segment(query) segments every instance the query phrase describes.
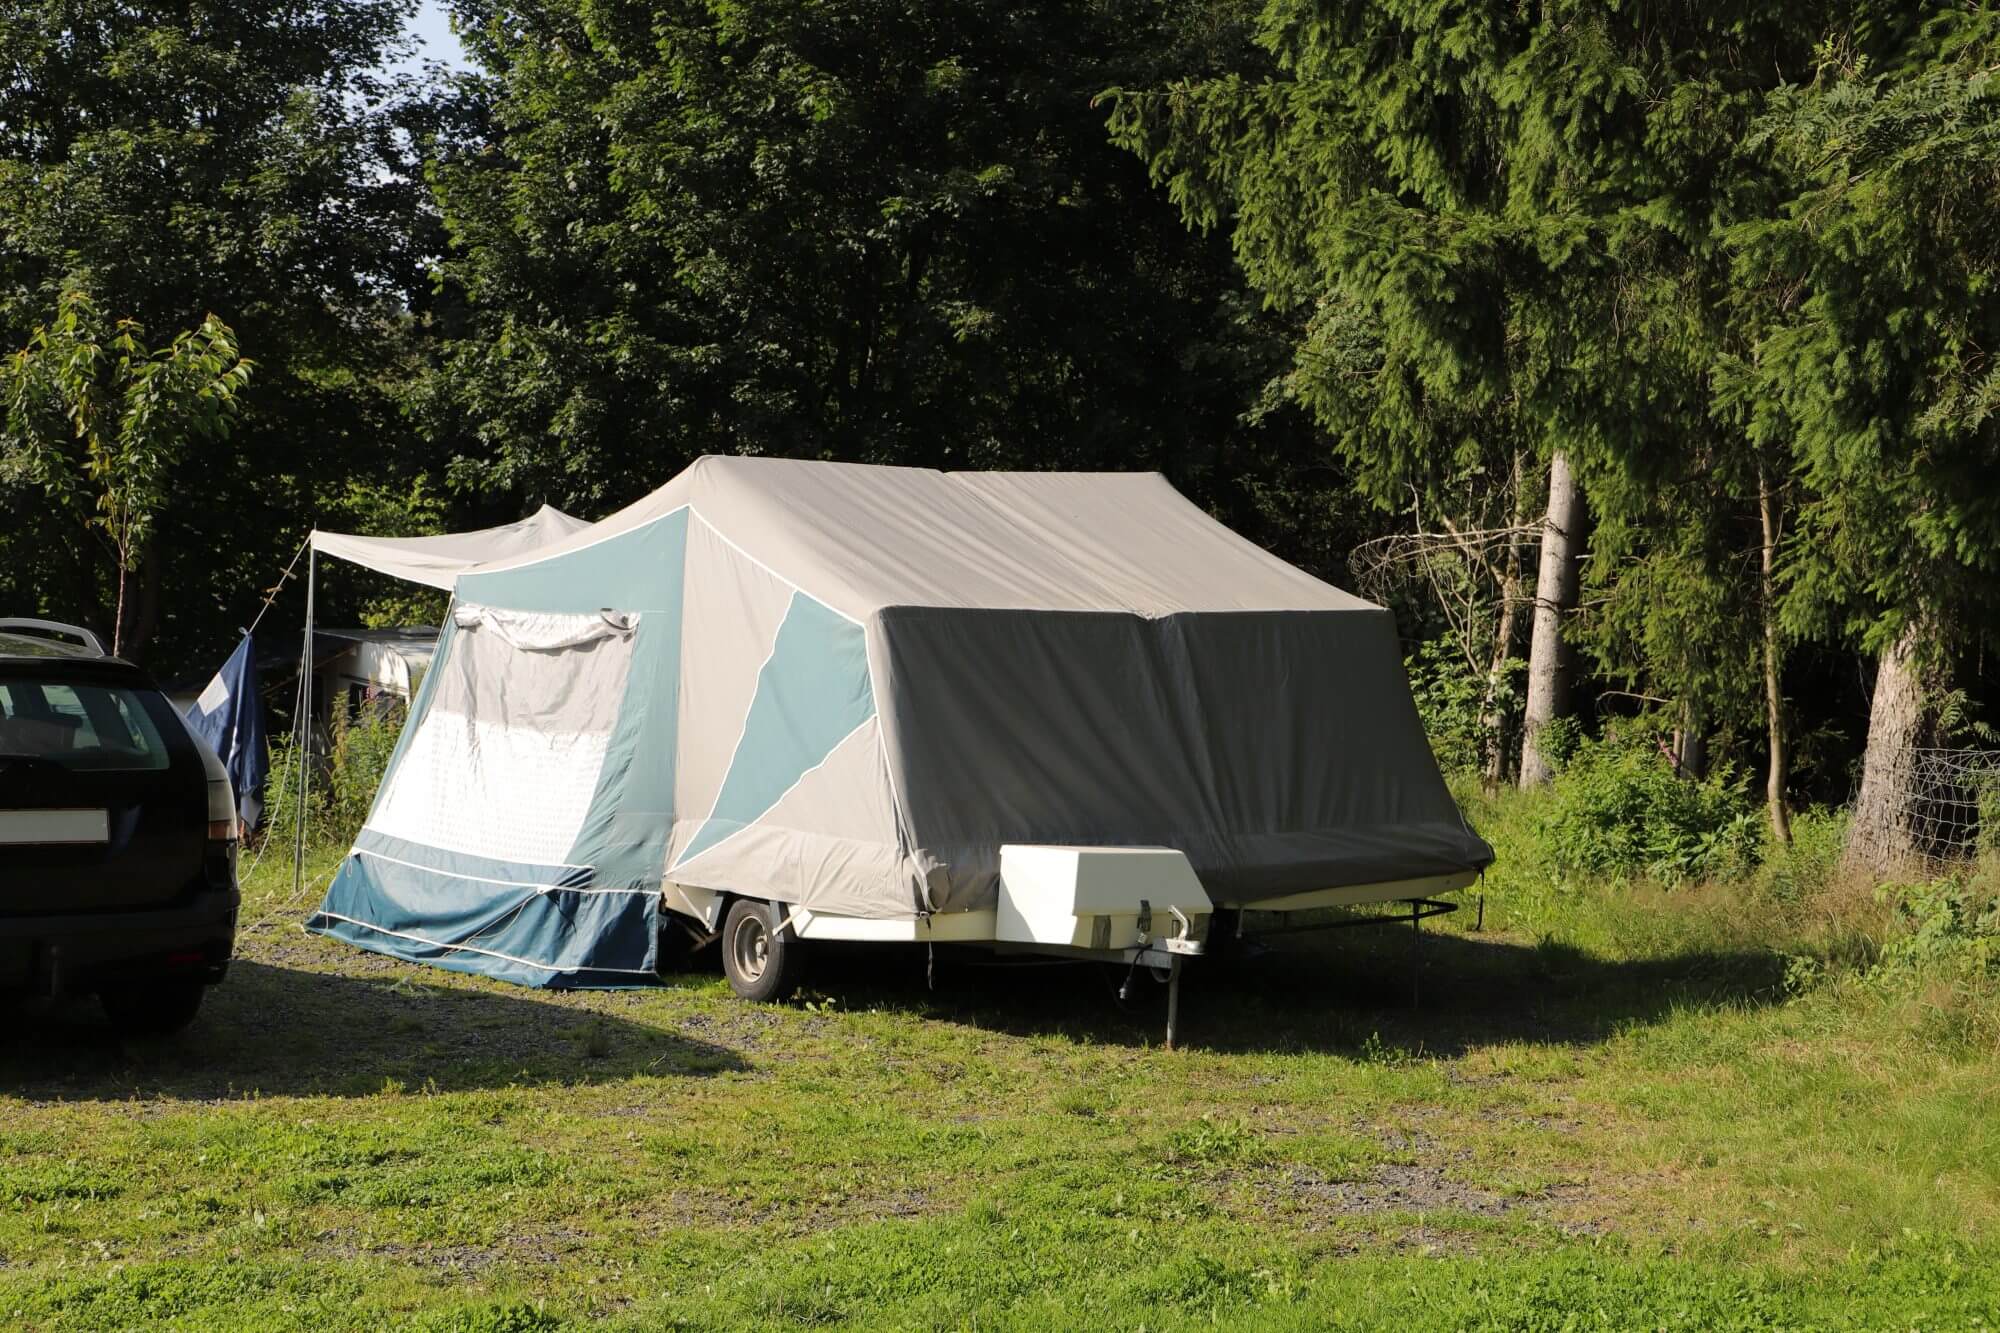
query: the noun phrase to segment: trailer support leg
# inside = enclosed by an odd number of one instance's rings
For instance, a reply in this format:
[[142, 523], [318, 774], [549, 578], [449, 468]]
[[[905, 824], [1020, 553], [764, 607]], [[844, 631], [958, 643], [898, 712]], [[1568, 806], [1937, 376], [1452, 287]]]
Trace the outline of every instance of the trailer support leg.
[[1421, 910], [1422, 902], [1413, 899], [1410, 904], [1410, 919], [1413, 930], [1410, 959], [1412, 990], [1412, 1008], [1420, 1007], [1421, 961], [1421, 945], [1422, 941], [1421, 926], [1422, 915]]
[[1165, 1047], [1169, 1052], [1175, 1049], [1177, 1036], [1179, 997], [1183, 966], [1181, 958], [1177, 956], [1171, 962], [1169, 969]]

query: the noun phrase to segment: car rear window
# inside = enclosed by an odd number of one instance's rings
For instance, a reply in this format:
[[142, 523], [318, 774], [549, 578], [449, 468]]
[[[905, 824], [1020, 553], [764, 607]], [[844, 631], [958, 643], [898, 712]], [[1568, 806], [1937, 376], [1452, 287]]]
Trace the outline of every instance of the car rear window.
[[136, 692], [125, 687], [33, 677], [0, 679], [0, 771], [10, 759], [24, 758], [51, 762], [76, 771], [165, 770], [171, 760], [161, 735]]

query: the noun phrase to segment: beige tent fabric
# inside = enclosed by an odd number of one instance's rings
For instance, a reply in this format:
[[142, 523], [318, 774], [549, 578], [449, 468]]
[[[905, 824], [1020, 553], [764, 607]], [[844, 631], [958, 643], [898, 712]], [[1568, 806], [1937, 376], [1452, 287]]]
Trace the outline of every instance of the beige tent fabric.
[[1120, 611], [1155, 617], [1191, 611], [1370, 610], [1371, 604], [1316, 579], [1221, 526], [1155, 473], [968, 473], [779, 459], [704, 456], [660, 490], [586, 530], [529, 555], [494, 562], [480, 572], [493, 573], [561, 557], [684, 508], [754, 561], [847, 617], [858, 620], [885, 606]]
[[[818, 911], [865, 916], [915, 911], [921, 907], [920, 896], [899, 845], [877, 719], [871, 718], [838, 745], [757, 821], [674, 867], [668, 876], [676, 882], [723, 890], [750, 884], [772, 885], [774, 896]], [[700, 823], [682, 824], [677, 848]]]
[[985, 909], [995, 900], [1001, 848], [1010, 843], [1178, 847], [1216, 901], [1232, 905], [1297, 891], [1459, 872], [1487, 865], [1493, 853], [1465, 824], [1435, 764], [1407, 686], [1391, 614], [1281, 561], [1218, 523], [1155, 474], [964, 473], [777, 459], [708, 457], [629, 508], [547, 547], [471, 571], [467, 600], [565, 610], [666, 605], [650, 573], [680, 584], [677, 697], [648, 697], [634, 706], [678, 708], [672, 834], [662, 867], [665, 879], [874, 918]]
[[702, 629], [683, 641], [675, 807], [684, 823], [673, 847], [675, 855], [714, 805], [745, 724], [763, 665], [794, 594], [793, 588], [739, 553], [698, 521], [689, 525], [683, 623]]
[[477, 531], [408, 538], [387, 538], [314, 530], [309, 540], [316, 551], [408, 581], [449, 590], [459, 574], [474, 566], [530, 554], [592, 525], [545, 505], [539, 511], [517, 522]]

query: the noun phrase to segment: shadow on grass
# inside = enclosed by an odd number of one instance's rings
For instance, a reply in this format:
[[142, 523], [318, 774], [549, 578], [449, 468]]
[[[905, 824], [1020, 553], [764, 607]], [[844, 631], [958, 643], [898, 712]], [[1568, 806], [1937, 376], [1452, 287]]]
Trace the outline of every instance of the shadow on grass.
[[640, 1075], [700, 1077], [748, 1066], [734, 1051], [671, 1030], [534, 992], [490, 989], [441, 974], [436, 981], [386, 969], [371, 975], [344, 975], [238, 959], [225, 982], [211, 990], [194, 1025], [173, 1038], [123, 1041], [88, 998], [20, 1002], [0, 1015], [0, 1088], [11, 1095], [54, 1101], [149, 1099], [222, 1100], [271, 1095], [371, 1095], [396, 1086], [413, 1091], [610, 1082]]
[[[1409, 927], [1383, 926], [1276, 937], [1236, 960], [1203, 959], [1188, 964], [1181, 987], [1181, 1044], [1225, 1053], [1303, 1050], [1361, 1053], [1370, 1046], [1447, 1057], [1506, 1043], [1590, 1045], [1628, 1027], [1658, 1022], [1680, 1009], [1761, 1007], [1783, 1000], [1784, 959], [1767, 951], [1698, 951], [1638, 960], [1603, 959], [1563, 945], [1534, 945], [1474, 935], [1428, 931], [1413, 950]], [[1104, 1044], [1158, 1044], [1163, 1038], [1166, 988], [1141, 971], [1126, 1005], [1115, 997], [1127, 969], [1100, 964], [997, 966], [973, 953], [936, 955], [936, 989], [926, 989], [923, 957], [881, 947], [821, 950], [809, 986], [845, 1005], [908, 1009], [929, 1018], [1022, 1035], [1054, 1033]]]

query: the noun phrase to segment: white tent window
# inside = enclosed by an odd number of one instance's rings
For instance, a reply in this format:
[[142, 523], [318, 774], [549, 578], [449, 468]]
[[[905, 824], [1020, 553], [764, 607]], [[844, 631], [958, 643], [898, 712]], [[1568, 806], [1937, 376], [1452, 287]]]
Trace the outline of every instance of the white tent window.
[[631, 666], [638, 615], [525, 613], [462, 605], [454, 615], [458, 630], [448, 649], [429, 706], [367, 827], [403, 841], [521, 864], [564, 865], [589, 812]]

